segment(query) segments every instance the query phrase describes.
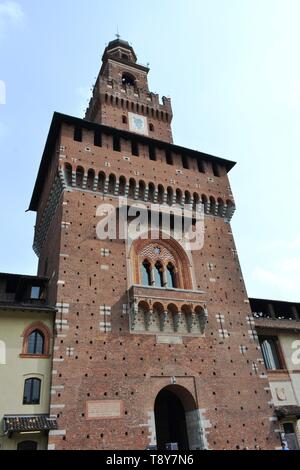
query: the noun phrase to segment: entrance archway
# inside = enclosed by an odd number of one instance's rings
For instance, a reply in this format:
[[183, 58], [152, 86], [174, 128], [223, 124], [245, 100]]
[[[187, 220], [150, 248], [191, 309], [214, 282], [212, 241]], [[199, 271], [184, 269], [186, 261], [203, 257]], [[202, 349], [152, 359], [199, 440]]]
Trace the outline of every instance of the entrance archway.
[[162, 389], [158, 394], [155, 401], [154, 408], [157, 450], [164, 450], [168, 448], [168, 444], [176, 444], [179, 450], [194, 450], [203, 448], [200, 420], [200, 415], [193, 397], [189, 391], [183, 387], [178, 385], [170, 385]]

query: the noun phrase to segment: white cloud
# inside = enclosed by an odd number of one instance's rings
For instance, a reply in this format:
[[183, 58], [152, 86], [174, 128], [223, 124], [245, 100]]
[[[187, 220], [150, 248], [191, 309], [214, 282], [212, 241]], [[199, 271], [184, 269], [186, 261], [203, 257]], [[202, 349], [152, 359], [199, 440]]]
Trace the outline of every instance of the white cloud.
[[78, 98], [79, 96], [78, 104], [77, 109], [78, 107], [78, 116], [83, 117], [88, 106], [90, 97], [91, 97], [91, 90], [89, 86], [81, 86], [76, 89], [76, 94]]
[[20, 4], [14, 1], [8, 0], [8, 1], [0, 3], [0, 18], [1, 22], [5, 22], [7, 20], [11, 21], [16, 24], [18, 24], [22, 22], [24, 18], [24, 14], [22, 8]]
[[9, 24], [13, 24], [15, 26], [20, 26], [24, 21], [25, 16], [20, 4], [11, 0], [0, 3], [0, 34], [2, 35], [5, 31]]

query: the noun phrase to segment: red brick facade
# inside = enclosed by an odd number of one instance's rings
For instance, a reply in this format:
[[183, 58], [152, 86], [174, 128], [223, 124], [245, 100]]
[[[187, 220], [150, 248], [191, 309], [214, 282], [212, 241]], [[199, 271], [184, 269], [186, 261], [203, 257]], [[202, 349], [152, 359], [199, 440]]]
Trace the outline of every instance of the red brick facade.
[[[158, 97], [149, 93], [147, 83], [148, 69], [138, 65], [132, 48], [126, 42], [117, 40], [110, 43], [103, 56], [104, 61], [85, 120], [55, 114], [30, 207], [37, 212], [35, 249], [39, 256], [39, 274], [50, 276], [51, 298], [58, 307], [53, 368], [51, 414], [58, 417], [59, 430], [49, 434], [49, 449], [143, 449], [156, 443], [154, 408], [157, 395], [164, 388], [179, 399], [184, 409], [188, 448], [217, 449], [254, 448], [256, 443], [266, 450], [281, 445], [274, 431], [276, 426], [269, 390], [246, 291], [230, 226], [234, 203], [227, 174], [234, 163], [173, 145], [170, 125], [172, 117], [170, 101], [166, 98], [163, 105], [158, 104]], [[128, 197], [128, 203], [162, 204], [168, 206], [188, 203], [192, 210], [196, 202], [203, 202], [205, 210], [205, 228], [204, 247], [187, 255], [178, 268], [179, 289], [140, 287], [139, 254], [147, 242], [134, 242], [132, 251], [126, 240], [98, 240], [96, 230], [99, 219], [96, 210], [103, 202], [118, 206], [120, 194]], [[129, 127], [128, 112], [146, 117], [147, 130], [135, 132]], [[169, 244], [171, 256], [180, 256], [180, 245], [172, 240]], [[137, 80], [132, 84], [122, 81], [123, 74], [130, 73]], [[145, 321], [139, 305], [147, 305], [149, 318]], [[158, 242], [157, 246], [168, 248], [168, 241]]]

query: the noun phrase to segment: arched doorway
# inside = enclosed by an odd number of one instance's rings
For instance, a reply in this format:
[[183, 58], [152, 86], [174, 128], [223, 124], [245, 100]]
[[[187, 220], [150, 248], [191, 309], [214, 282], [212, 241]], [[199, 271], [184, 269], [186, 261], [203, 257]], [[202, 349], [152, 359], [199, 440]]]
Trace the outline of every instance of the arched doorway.
[[199, 449], [203, 448], [202, 438], [200, 424], [200, 416], [194, 399], [190, 392], [182, 386], [176, 385], [170, 385], [162, 389], [158, 394], [155, 401], [154, 408], [157, 450], [164, 450], [168, 448], [168, 444], [177, 444], [178, 450]]
[[17, 450], [37, 450], [37, 443], [36, 441], [32, 441], [26, 440], [28, 441], [23, 441], [19, 442], [17, 446]]

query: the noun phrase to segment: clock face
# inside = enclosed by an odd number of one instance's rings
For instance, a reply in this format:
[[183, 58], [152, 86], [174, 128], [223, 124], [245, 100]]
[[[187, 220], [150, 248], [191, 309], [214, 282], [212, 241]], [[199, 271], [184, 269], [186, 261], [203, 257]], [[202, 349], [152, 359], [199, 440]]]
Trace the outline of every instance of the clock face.
[[128, 114], [129, 122], [129, 127], [130, 131], [146, 135], [148, 135], [148, 128], [147, 117], [143, 116], [129, 112]]

